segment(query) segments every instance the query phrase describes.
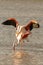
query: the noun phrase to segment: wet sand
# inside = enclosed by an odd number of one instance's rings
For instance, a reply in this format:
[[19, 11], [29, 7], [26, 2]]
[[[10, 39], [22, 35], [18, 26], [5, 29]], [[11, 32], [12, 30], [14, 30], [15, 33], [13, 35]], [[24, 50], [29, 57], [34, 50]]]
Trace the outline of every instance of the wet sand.
[[[33, 0], [0, 0], [0, 65], [43, 65], [43, 0], [35, 0], [37, 1]], [[13, 51], [12, 44], [13, 46], [13, 41], [17, 40], [15, 38], [15, 30], [13, 26], [5, 26], [1, 24], [2, 22], [11, 17], [12, 17], [13, 17], [17, 19], [21, 25], [24, 24], [25, 24], [30, 20], [34, 19], [38, 21], [40, 25], [40, 28], [38, 29], [33, 29], [31, 32], [33, 33], [28, 37], [27, 41], [24, 42], [25, 46], [23, 46], [22, 50], [20, 50], [20, 46], [19, 44], [17, 48], [16, 46], [16, 51]]]

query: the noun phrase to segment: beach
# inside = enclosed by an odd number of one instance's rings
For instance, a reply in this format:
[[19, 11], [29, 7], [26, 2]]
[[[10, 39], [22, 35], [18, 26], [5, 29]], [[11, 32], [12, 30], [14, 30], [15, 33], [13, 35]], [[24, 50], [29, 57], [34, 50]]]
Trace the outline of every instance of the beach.
[[[43, 65], [43, 0], [35, 0], [37, 1], [33, 0], [0, 0], [0, 65]], [[13, 41], [15, 44], [16, 39], [15, 34], [15, 28], [12, 26], [5, 26], [1, 24], [3, 22], [9, 18], [15, 18], [21, 25], [25, 25], [26, 24], [31, 20], [35, 20], [40, 24], [40, 28], [36, 29], [34, 28], [31, 32], [33, 33], [27, 37], [29, 38], [22, 44], [24, 45], [21, 51], [20, 46], [20, 45], [17, 46], [15, 52], [13, 49]], [[16, 53], [19, 54], [17, 53], [18, 51], [20, 55], [19, 56], [17, 55], [16, 57]]]

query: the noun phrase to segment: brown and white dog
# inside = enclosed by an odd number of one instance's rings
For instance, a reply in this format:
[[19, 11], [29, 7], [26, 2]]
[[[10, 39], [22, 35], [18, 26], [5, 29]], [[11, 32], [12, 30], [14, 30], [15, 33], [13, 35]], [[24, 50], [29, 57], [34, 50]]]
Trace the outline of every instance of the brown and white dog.
[[[18, 21], [14, 18], [9, 18], [9, 19], [3, 22], [2, 24], [7, 25], [13, 25], [16, 29], [16, 35], [15, 33], [18, 43], [17, 41], [17, 46], [24, 38], [25, 40], [28, 36], [29, 35], [31, 34], [31, 30], [34, 28], [39, 28], [40, 26], [38, 22], [34, 20], [32, 20], [25, 25], [21, 26], [22, 25], [19, 25]], [[13, 44], [13, 45], [14, 50], [16, 45], [14, 44]]]

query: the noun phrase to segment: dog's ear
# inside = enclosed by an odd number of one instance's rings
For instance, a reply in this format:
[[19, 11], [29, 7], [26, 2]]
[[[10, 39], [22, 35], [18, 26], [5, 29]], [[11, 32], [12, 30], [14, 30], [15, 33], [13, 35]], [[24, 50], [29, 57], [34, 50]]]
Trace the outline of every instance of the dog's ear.
[[29, 22], [24, 26], [26, 30], [32, 30], [34, 28], [39, 28], [40, 26], [37, 21], [33, 20], [32, 20]]
[[40, 27], [39, 23], [35, 23], [34, 25], [33, 23], [33, 28], [39, 28]]
[[17, 19], [11, 18], [7, 20], [2, 23], [4, 25], [13, 25], [15, 28], [18, 24], [18, 21], [15, 20]]

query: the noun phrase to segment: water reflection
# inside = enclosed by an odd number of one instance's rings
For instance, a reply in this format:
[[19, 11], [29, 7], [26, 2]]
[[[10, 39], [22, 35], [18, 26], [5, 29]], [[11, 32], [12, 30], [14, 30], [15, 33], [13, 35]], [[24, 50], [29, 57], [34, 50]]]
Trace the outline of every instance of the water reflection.
[[22, 50], [18, 50], [20, 51], [15, 51], [13, 54], [13, 61], [14, 65], [29, 65], [29, 61], [30, 62], [28, 53]]

